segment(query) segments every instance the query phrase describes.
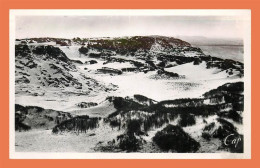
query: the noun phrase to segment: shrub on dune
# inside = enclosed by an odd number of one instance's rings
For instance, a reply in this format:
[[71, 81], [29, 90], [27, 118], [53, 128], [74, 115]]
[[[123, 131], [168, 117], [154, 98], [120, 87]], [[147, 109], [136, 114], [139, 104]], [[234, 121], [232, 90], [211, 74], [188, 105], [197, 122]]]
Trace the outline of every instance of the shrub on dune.
[[154, 135], [153, 140], [162, 150], [167, 151], [171, 150], [175, 151], [179, 153], [186, 153], [195, 152], [199, 149], [200, 145], [197, 141], [192, 138], [179, 126], [174, 126], [169, 124], [169, 125], [165, 127], [162, 131], [157, 132], [155, 136]]

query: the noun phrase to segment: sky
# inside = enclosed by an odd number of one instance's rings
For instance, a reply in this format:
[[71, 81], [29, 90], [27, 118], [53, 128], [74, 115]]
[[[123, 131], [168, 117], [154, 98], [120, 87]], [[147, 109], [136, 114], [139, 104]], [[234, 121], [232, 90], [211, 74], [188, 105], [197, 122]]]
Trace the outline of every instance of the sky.
[[63, 38], [69, 38], [78, 37], [82, 38], [95, 37], [118, 37], [123, 36], [146, 35], [159, 35], [176, 37], [177, 36], [199, 36], [217, 38], [243, 38], [243, 22], [238, 16], [53, 16], [38, 16], [20, 15], [15, 17], [15, 34], [16, 38], [48, 37]]

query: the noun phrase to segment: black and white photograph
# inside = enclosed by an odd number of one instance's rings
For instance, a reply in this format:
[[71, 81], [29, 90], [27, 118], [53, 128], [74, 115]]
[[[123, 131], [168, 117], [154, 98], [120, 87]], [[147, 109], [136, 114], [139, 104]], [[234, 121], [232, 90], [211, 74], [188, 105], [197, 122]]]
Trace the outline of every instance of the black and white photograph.
[[200, 154], [209, 154], [203, 158], [210, 158], [210, 153], [214, 158], [243, 158], [250, 150], [250, 63], [250, 10], [121, 10], [27, 10], [14, 10], [10, 19], [10, 53], [14, 56], [10, 60], [10, 75], [12, 86], [10, 106], [10, 128], [11, 134], [10, 149], [16, 154], [31, 157], [47, 154], [60, 154], [69, 157], [69, 153], [75, 156], [102, 158], [102, 153], [111, 158], [122, 155], [125, 159], [129, 155], [142, 158], [143, 154], [153, 154], [148, 156], [173, 158], [177, 157], [188, 158], [192, 156], [200, 159]]

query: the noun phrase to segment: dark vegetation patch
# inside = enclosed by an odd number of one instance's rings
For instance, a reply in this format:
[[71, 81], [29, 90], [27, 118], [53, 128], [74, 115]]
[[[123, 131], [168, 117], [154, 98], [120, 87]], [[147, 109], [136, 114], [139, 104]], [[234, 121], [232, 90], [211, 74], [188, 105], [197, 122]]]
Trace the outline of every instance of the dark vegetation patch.
[[99, 63], [95, 60], [89, 60], [91, 61], [86, 61], [85, 64], [94, 64]]
[[238, 134], [236, 129], [233, 124], [224, 119], [220, 118], [217, 118], [218, 125], [213, 122], [208, 124], [204, 127], [203, 132], [204, 133], [208, 134], [209, 138], [217, 138], [221, 140], [222, 140], [228, 136], [228, 135], [233, 134]]
[[141, 101], [147, 101], [152, 100], [147, 97], [142, 95], [136, 94], [135, 93], [134, 97], [136, 100]]
[[16, 57], [19, 56], [25, 57], [26, 56], [30, 57], [31, 55], [31, 51], [28, 46], [29, 45], [15, 45], [15, 55]]
[[83, 62], [79, 60], [71, 60], [71, 62], [78, 64], [83, 64]]
[[196, 58], [196, 56], [193, 62], [193, 65], [198, 65], [203, 62], [202, 61], [200, 58]]
[[171, 120], [172, 121], [178, 117], [178, 115], [171, 113], [156, 113], [152, 115], [148, 115], [143, 121], [143, 127], [145, 132], [146, 132], [152, 129], [153, 128], [159, 128], [163, 126], [164, 124], [168, 124]]
[[171, 105], [180, 106], [184, 106], [182, 107], [188, 106], [190, 107], [193, 106], [191, 107], [195, 106], [199, 106], [203, 105], [203, 103], [204, 99], [202, 98], [185, 98], [183, 99], [167, 100], [159, 102], [158, 105], [163, 106]]
[[139, 120], [135, 119], [131, 120], [128, 120], [127, 124], [126, 133], [129, 134], [142, 135], [143, 133], [141, 130], [141, 123], [142, 123], [140, 119]]
[[31, 129], [31, 127], [23, 123], [19, 120], [19, 116], [17, 115], [16, 114], [15, 121], [15, 130], [22, 131], [27, 131]]
[[211, 139], [211, 135], [207, 132], [202, 132], [202, 138], [207, 139], [205, 140], [210, 141]]
[[138, 72], [139, 70], [139, 69], [134, 67], [131, 67], [127, 68], [122, 68], [121, 70], [124, 72]]
[[108, 100], [114, 104], [114, 106], [117, 110], [117, 112], [113, 113], [108, 116], [108, 118], [116, 116], [119, 112], [120, 111], [124, 112], [122, 111], [128, 112], [126, 111], [137, 110], [144, 106], [140, 104], [134, 101], [133, 101], [130, 99], [119, 97], [108, 97], [107, 100]]
[[19, 130], [19, 131], [23, 130], [34, 129], [51, 129], [57, 124], [72, 117], [69, 113], [52, 110], [44, 109], [40, 107], [34, 106], [22, 106], [18, 104], [15, 104], [15, 130]]
[[[138, 119], [132, 119], [128, 120], [127, 120], [123, 127], [124, 127], [125, 131], [124, 133], [116, 137], [116, 139], [112, 139], [114, 140], [108, 142], [107, 145], [104, 145], [98, 144], [98, 150], [104, 151], [107, 152], [123, 151], [130, 152], [135, 152], [141, 149], [142, 145], [147, 142], [140, 136], [145, 135], [145, 134], [141, 129], [141, 121]], [[115, 120], [109, 123], [112, 128], [120, 126], [121, 123], [119, 123]]]
[[117, 137], [117, 141], [119, 142], [118, 146], [121, 150], [129, 152], [135, 152], [140, 149], [141, 144], [142, 146], [142, 141], [136, 138], [136, 136], [132, 134], [122, 134]]
[[182, 127], [184, 127], [191, 126], [196, 124], [196, 121], [194, 115], [186, 113], [182, 114], [180, 114], [180, 119], [178, 124]]
[[15, 79], [15, 83], [30, 83], [30, 79], [29, 81], [28, 77], [23, 76], [18, 78], [17, 76]]
[[220, 118], [217, 119], [217, 120], [221, 125], [221, 127], [220, 127], [214, 132], [213, 137], [216, 138], [223, 139], [229, 135], [232, 134], [238, 134], [236, 129], [233, 124], [224, 119]]
[[69, 43], [68, 43], [64, 41], [56, 41], [56, 44], [59, 44], [61, 46], [70, 46], [70, 42], [71, 42], [69, 39]]
[[121, 75], [123, 72], [120, 70], [112, 68], [104, 67], [100, 68], [102, 69], [97, 69], [97, 71], [102, 73], [109, 74], [114, 74]]
[[228, 83], [218, 87], [218, 88], [211, 90], [210, 91], [203, 94], [203, 96], [207, 98], [212, 97], [219, 96], [223, 95], [232, 94], [235, 96], [235, 95], [240, 94], [244, 92], [244, 83], [242, 82], [237, 82], [235, 83]]
[[[116, 53], [124, 55], [128, 53], [130, 54], [138, 51], [139, 50], [146, 51], [150, 50], [150, 49], [155, 42], [155, 38], [155, 37], [149, 36], [132, 36], [134, 37], [126, 38], [105, 39], [85, 39], [85, 41], [89, 41], [88, 48], [95, 49], [99, 51], [104, 50], [111, 50], [116, 52]], [[190, 46], [190, 44], [186, 42], [176, 38], [159, 36], [157, 38], [156, 36], [156, 40], [159, 41], [161, 45], [168, 49], [172, 48], [172, 44], [174, 44], [177, 46]]]
[[[194, 99], [184, 99], [168, 100], [156, 103], [152, 103], [149, 105], [141, 103], [150, 99], [146, 97], [138, 95], [134, 98], [139, 100], [137, 101], [129, 98], [115, 97], [110, 97], [108, 98], [114, 105], [117, 111], [109, 115], [106, 120], [108, 122], [115, 127], [121, 128], [124, 124], [123, 123], [128, 119], [128, 115], [134, 115], [133, 111], [136, 113], [140, 113], [138, 118], [141, 118], [140, 123], [142, 125], [143, 131], [147, 132], [152, 128], [158, 128], [166, 124], [180, 116], [179, 124], [184, 127], [189, 126], [196, 124], [195, 116], [200, 116], [205, 117], [213, 115], [217, 115], [221, 117], [228, 118], [240, 123], [242, 122], [242, 118], [238, 112], [233, 109], [235, 103], [223, 103], [219, 104], [217, 103], [212, 105], [204, 104], [204, 98]], [[221, 111], [225, 106], [230, 107], [232, 111]], [[124, 116], [124, 121], [115, 117], [119, 115]], [[231, 97], [233, 93], [227, 91], [227, 92]], [[140, 115], [142, 111], [145, 115]], [[236, 84], [240, 86], [240, 83]], [[234, 108], [238, 110], [238, 107]]]
[[[216, 57], [206, 56], [190, 57], [182, 56], [178, 55], [178, 56], [173, 55], [161, 54], [156, 58], [159, 60], [165, 63], [168, 62], [175, 62], [179, 65], [193, 62], [193, 65], [198, 65], [204, 61], [206, 62], [206, 68], [210, 69], [211, 68], [216, 68], [220, 69], [224, 71], [229, 70], [230, 70], [230, 72], [228, 71], [229, 75], [232, 75], [234, 71], [238, 71], [239, 72], [239, 76], [242, 77], [244, 74], [244, 67], [243, 63], [231, 60], [218, 58]], [[178, 50], [178, 49], [179, 48], [175, 49]], [[182, 50], [184, 49], [179, 49]]]
[[157, 112], [173, 114], [182, 114], [186, 113], [192, 114], [196, 116], [203, 116], [205, 117], [211, 115], [217, 114], [219, 111], [219, 105], [204, 105], [204, 104], [200, 106], [184, 106], [168, 107], [162, 106], [162, 105], [158, 103], [158, 104], [150, 106], [146, 108], [144, 108], [145, 111], [152, 112]]
[[71, 61], [70, 60], [60, 48], [49, 45], [45, 46], [37, 46], [31, 51], [35, 54], [40, 55], [46, 55], [50, 58], [54, 58], [62, 61], [67, 63], [67, 62]]
[[30, 43], [34, 43], [32, 42], [39, 43], [53, 42], [57, 42], [55, 43], [58, 44], [62, 46], [67, 46], [71, 45], [71, 41], [70, 39], [60, 38], [42, 37], [44, 38], [37, 38], [21, 39], [16, 39], [18, 42], [18, 40], [26, 42], [27, 40]]
[[178, 56], [172, 55], [160, 54], [157, 58], [158, 60], [162, 61], [166, 62], [164, 61], [171, 62], [175, 62], [179, 65], [192, 62], [196, 59], [194, 57]]
[[166, 71], [163, 69], [161, 69], [157, 71], [157, 74], [160, 75], [165, 75], [169, 77], [178, 78], [179, 76], [179, 74], [171, 72]]
[[[115, 113], [110, 114], [106, 120], [112, 124], [112, 125], [119, 126], [123, 126], [123, 121], [114, 118], [119, 114], [122, 115], [126, 115], [129, 113], [127, 112], [135, 111], [143, 109], [146, 109], [143, 107], [147, 107], [146, 105], [142, 105], [134, 101], [125, 99], [120, 97], [116, 97], [114, 100], [114, 105], [117, 110]], [[152, 128], [158, 128], [162, 126], [166, 123], [170, 123], [169, 122], [177, 117], [176, 114], [172, 113], [167, 114], [167, 113], [160, 112], [156, 112], [156, 113], [151, 112], [151, 114], [149, 115], [144, 115], [144, 118], [141, 120], [139, 120], [140, 123], [143, 127], [145, 132], [151, 129]]]
[[[16, 71], [16, 83], [29, 83], [31, 82], [28, 77], [28, 75], [24, 73], [23, 77], [20, 75], [21, 71], [26, 71], [28, 68], [33, 70], [37, 68], [35, 75], [39, 83], [43, 86], [47, 86], [59, 88], [69, 87], [73, 87], [76, 89], [82, 89], [82, 83], [80, 83], [78, 79], [74, 78], [70, 71], [77, 72], [76, 66], [72, 62], [80, 64], [84, 64], [78, 60], [71, 60], [57, 47], [47, 45], [43, 46], [34, 46], [20, 45], [16, 45], [16, 68], [20, 71]], [[37, 60], [39, 61], [40, 58], [44, 65], [48, 65], [53, 72], [53, 74], [58, 74], [57, 77], [52, 76], [50, 72], [39, 65], [36, 61]], [[40, 74], [36, 73], [40, 71]], [[88, 80], [90, 79], [85, 79]]]
[[158, 145], [162, 150], [167, 151], [171, 150], [180, 153], [190, 153], [195, 152], [199, 149], [200, 145], [197, 141], [192, 138], [185, 132], [184, 132], [182, 128], [178, 126], [169, 125], [166, 127], [161, 131], [157, 132], [155, 136], [153, 138], [154, 143]]
[[88, 48], [81, 46], [83, 47], [79, 48], [79, 52], [82, 54], [87, 55], [89, 50], [88, 49]]
[[89, 53], [88, 56], [94, 58], [100, 58], [101, 57], [101, 53]]
[[223, 118], [226, 118], [231, 119], [236, 122], [242, 124], [243, 123], [243, 119], [241, 115], [236, 111], [232, 110], [229, 111], [218, 113], [218, 117], [219, 116]]
[[91, 130], [97, 128], [99, 125], [99, 120], [102, 118], [93, 117], [95, 118], [90, 118], [89, 116], [85, 115], [83, 116], [77, 116], [70, 119], [66, 120], [55, 126], [52, 130], [52, 132], [56, 134], [60, 132], [68, 131], [70, 132], [72, 131], [78, 133], [85, 133], [88, 131], [86, 130]]
[[24, 107], [20, 105], [16, 104], [15, 107], [15, 130], [24, 131], [30, 130], [32, 128], [24, 123], [22, 122], [25, 120], [27, 112], [27, 109]]
[[87, 108], [96, 106], [99, 104], [92, 102], [81, 102], [75, 105], [79, 106], [77, 107], [83, 108]]
[[244, 88], [244, 83], [242, 82], [238, 82], [236, 83], [228, 83], [223, 85], [204, 94], [202, 95], [206, 98], [213, 99], [220, 98], [224, 98], [225, 104], [224, 104], [219, 108], [221, 109], [230, 107], [231, 109], [226, 112], [219, 113], [218, 115], [221, 116], [233, 119], [234, 121], [242, 123], [242, 119], [239, 113], [238, 112], [244, 111], [244, 94], [243, 96]]
[[142, 143], [144, 142], [140, 135], [144, 135], [144, 132], [141, 131], [141, 121], [139, 120], [128, 120], [126, 126], [126, 131], [124, 134], [117, 136], [118, 146], [121, 150], [129, 152], [134, 152], [141, 148]]
[[139, 103], [143, 104], [144, 105], [148, 105], [148, 106], [152, 104], [155, 104], [156, 102], [156, 101], [145, 96], [137, 94], [134, 95], [134, 100], [138, 102]]
[[27, 45], [15, 45], [15, 56], [17, 57], [21, 56], [25, 58], [25, 57], [30, 61], [32, 58], [32, 54], [40, 55], [44, 56], [46, 56], [42, 58], [44, 59], [49, 58], [55, 59], [68, 63], [70, 62], [70, 60], [60, 48], [49, 45], [41, 46], [34, 46], [30, 47]]
[[223, 70], [232, 69], [236, 70], [241, 71], [242, 74], [243, 70], [243, 64], [239, 62], [233, 60], [225, 59], [226, 60], [217, 61], [219, 62], [215, 61], [216, 62], [212, 61], [208, 61], [207, 64], [207, 68], [213, 68], [215, 67]]
[[107, 123], [108, 122], [110, 126], [111, 127], [113, 128], [111, 129], [115, 128], [119, 128], [117, 129], [120, 130], [122, 125], [121, 120], [120, 119], [112, 118], [110, 119], [105, 119], [103, 120]]

